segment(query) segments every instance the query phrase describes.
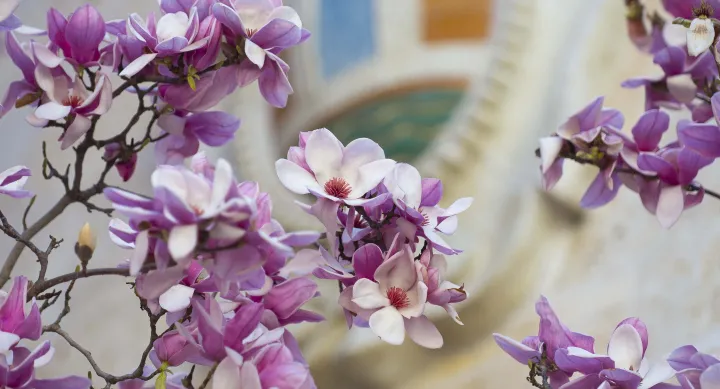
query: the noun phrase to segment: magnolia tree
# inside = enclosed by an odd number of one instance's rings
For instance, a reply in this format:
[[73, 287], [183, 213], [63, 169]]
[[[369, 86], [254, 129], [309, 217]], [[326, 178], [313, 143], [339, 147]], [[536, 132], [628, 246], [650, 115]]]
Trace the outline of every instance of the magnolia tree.
[[[308, 367], [288, 324], [321, 322], [324, 317], [303, 307], [319, 294], [316, 279], [338, 283], [337, 301], [349, 327], [366, 327], [385, 342], [398, 346], [408, 337], [423, 347], [440, 348], [444, 339], [424, 313], [428, 304], [440, 306], [461, 325], [454, 304], [467, 298], [463, 287], [446, 280], [447, 257], [461, 253], [442, 238], [457, 229], [457, 215], [471, 206], [472, 198], [463, 198], [442, 209], [443, 186], [439, 179], [422, 177], [414, 166], [387, 159], [380, 145], [364, 137], [344, 145], [326, 128], [299, 134], [299, 143], [275, 164], [278, 178], [289, 191], [316, 198], [312, 204], [298, 203], [297, 210], [318, 218], [325, 230], [287, 232], [272, 216], [272, 200], [253, 182], [238, 182], [227, 160], [211, 161], [199, 151], [200, 143], [214, 148], [230, 142], [241, 123], [235, 116], [210, 109], [239, 88], [257, 81], [262, 96], [274, 107], [284, 107], [293, 90], [288, 80], [289, 67], [279, 55], [311, 37], [296, 11], [277, 0], [160, 0], [157, 12], [145, 18], [135, 13], [122, 20], [107, 20], [91, 5], [81, 6], [68, 16], [50, 8], [44, 29], [25, 27], [13, 14], [18, 0], [0, 0], [0, 18], [8, 55], [23, 76], [9, 86], [0, 115], [22, 108], [30, 125], [58, 133], [58, 144], [42, 144], [42, 178], [59, 181], [64, 190], [54, 206], [32, 223], [26, 217], [35, 197], [23, 187], [32, 174], [25, 166], [10, 167], [0, 175], [0, 192], [28, 205], [22, 221], [12, 222], [0, 212], [0, 230], [16, 241], [0, 271], [0, 288], [8, 282], [23, 249], [33, 251], [39, 264], [39, 274], [15, 276], [9, 293], [2, 293], [0, 305], [0, 389], [86, 389], [102, 381], [105, 388], [210, 388], [279, 389], [316, 388]], [[110, 372], [63, 328], [63, 319], [71, 313], [70, 296], [76, 282], [99, 276], [131, 276], [129, 299], [138, 299], [149, 320], [150, 339], [132, 372]], [[84, 225], [75, 244], [77, 266], [70, 265], [66, 275], [48, 277], [48, 259], [63, 241], [52, 237], [48, 246], [39, 247], [34, 238], [74, 202], [112, 217], [106, 226]], [[50, 362], [54, 350], [49, 340], [29, 349], [26, 340], [35, 341], [52, 332], [79, 352], [91, 368], [86, 376], [40, 379], [35, 370]], [[133, 177], [138, 154], [152, 147], [157, 165], [151, 177], [151, 194], [137, 194], [106, 182], [115, 173], [125, 182]], [[96, 268], [91, 262], [96, 247], [94, 231], [107, 231], [113, 242], [128, 251], [115, 268]], [[138, 101], [124, 126], [103, 119], [120, 95]], [[90, 150], [102, 150], [101, 173], [95, 178], [82, 173]], [[62, 169], [48, 159], [47, 148], [58, 148], [75, 157], [73, 163]], [[42, 313], [55, 303], [63, 306], [56, 318]], [[137, 138], [129, 135], [141, 119], [148, 120]], [[96, 205], [100, 195], [111, 202], [111, 209]], [[97, 136], [101, 126], [108, 137]]]
[[[555, 133], [540, 140], [540, 146], [536, 153], [541, 158], [542, 186], [549, 191], [561, 177], [565, 160], [596, 167], [598, 174], [579, 202], [583, 208], [596, 208], [609, 203], [623, 186], [639, 195], [642, 205], [666, 228], [670, 228], [681, 216], [684, 210], [697, 205], [707, 196], [720, 199], [720, 194], [706, 189], [695, 180], [699, 170], [712, 164], [720, 155], [720, 55], [717, 48], [720, 35], [720, 0], [663, 0], [664, 14], [673, 16], [672, 20], [645, 9], [641, 0], [624, 0], [627, 7], [627, 26], [630, 39], [639, 50], [650, 55], [663, 72], [661, 76], [633, 78], [622, 83], [625, 88], [645, 88], [645, 112], [627, 131], [623, 131], [624, 117], [618, 110], [603, 107], [603, 97], [596, 99], [561, 125]], [[528, 383], [540, 389], [629, 389], [647, 388], [720, 389], [720, 359], [704, 353], [691, 345], [684, 345], [671, 352], [665, 359], [649, 362], [645, 357], [649, 331], [639, 318], [621, 320], [613, 332], [606, 351], [596, 352], [593, 337], [570, 330], [562, 324], [545, 298], [541, 297], [534, 307], [541, 320], [537, 336], [529, 336], [519, 342], [503, 335], [493, 334], [497, 345], [513, 358], [529, 367]], [[676, 140], [665, 144], [660, 143], [670, 126], [670, 116], [663, 110], [684, 110], [691, 111], [692, 120], [680, 120], [676, 126]]]

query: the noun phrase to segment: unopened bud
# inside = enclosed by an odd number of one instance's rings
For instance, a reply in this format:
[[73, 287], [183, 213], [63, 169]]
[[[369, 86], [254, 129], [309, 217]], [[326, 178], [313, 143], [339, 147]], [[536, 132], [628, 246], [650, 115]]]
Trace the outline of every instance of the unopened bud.
[[81, 228], [75, 248], [75, 252], [82, 264], [83, 269], [85, 269], [87, 264], [91, 258], [94, 252], [96, 245], [96, 237], [92, 231], [89, 223], [85, 223], [85, 225]]

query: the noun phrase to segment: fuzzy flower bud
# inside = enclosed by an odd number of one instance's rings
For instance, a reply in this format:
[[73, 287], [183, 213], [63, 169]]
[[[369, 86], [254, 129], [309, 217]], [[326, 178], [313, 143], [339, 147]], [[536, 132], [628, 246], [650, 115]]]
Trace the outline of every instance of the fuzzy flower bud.
[[79, 233], [78, 239], [75, 246], [75, 252], [82, 264], [83, 269], [85, 269], [94, 252], [96, 245], [97, 240], [89, 224], [90, 223], [85, 223], [81, 229]]

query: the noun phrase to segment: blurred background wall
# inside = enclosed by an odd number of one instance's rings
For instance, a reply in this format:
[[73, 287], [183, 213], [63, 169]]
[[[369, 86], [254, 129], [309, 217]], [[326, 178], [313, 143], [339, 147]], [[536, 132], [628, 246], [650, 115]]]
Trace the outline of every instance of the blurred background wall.
[[[441, 312], [431, 312], [446, 340], [442, 350], [428, 351], [410, 342], [398, 347], [382, 344], [367, 330], [346, 330], [333, 285], [324, 285], [323, 297], [312, 303], [329, 318], [317, 326], [295, 328], [320, 388], [526, 388], [527, 368], [510, 359], [495, 346], [490, 335], [496, 331], [518, 339], [537, 332], [533, 303], [543, 293], [569, 327], [595, 336], [600, 352], [616, 324], [627, 316], [639, 316], [649, 325], [650, 339], [649, 357], [658, 359], [678, 345], [693, 343], [711, 352], [720, 352], [719, 266], [717, 258], [719, 225], [709, 216], [720, 209], [711, 199], [686, 213], [672, 231], [664, 231], [630, 191], [622, 191], [614, 202], [594, 212], [581, 211], [577, 204], [595, 171], [568, 165], [564, 179], [552, 193], [540, 192], [538, 162], [533, 155], [539, 137], [553, 132], [559, 123], [598, 95], [607, 95], [606, 104], [624, 110], [627, 131], [643, 110], [643, 91], [620, 89], [620, 81], [654, 71], [651, 59], [635, 51], [625, 35], [623, 0], [298, 0], [286, 2], [296, 8], [314, 36], [305, 44], [286, 53], [295, 92], [285, 110], [274, 110], [263, 101], [254, 85], [238, 92], [218, 107], [241, 116], [243, 123], [235, 143], [212, 154], [234, 160], [239, 176], [256, 181], [273, 196], [276, 218], [293, 229], [318, 227], [295, 207], [294, 199], [275, 179], [273, 162], [295, 143], [299, 132], [326, 126], [345, 142], [358, 137], [371, 137], [383, 146], [390, 157], [417, 165], [425, 176], [439, 177], [445, 182], [447, 204], [457, 197], [474, 196], [474, 207], [460, 216], [460, 229], [449, 241], [466, 252], [450, 260], [453, 282], [464, 283], [471, 297], [459, 307], [464, 326], [458, 326]], [[123, 278], [96, 278], [78, 282], [66, 328], [89, 349], [106, 370], [119, 374], [133, 369], [147, 333], [145, 319]], [[57, 133], [28, 127], [23, 112], [12, 112], [0, 124], [4, 139], [0, 168], [24, 162], [36, 172], [28, 187], [40, 195], [29, 217], [36, 218], [59, 198], [59, 185], [41, 180], [40, 140], [49, 140], [53, 162], [70, 161], [56, 148]], [[76, 266], [71, 243], [84, 222], [89, 220], [100, 236], [94, 266], [113, 266], [128, 255], [111, 244], [105, 232], [107, 219], [75, 205], [37, 238], [44, 245], [48, 232], [67, 241], [51, 258], [50, 274], [66, 273]], [[18, 14], [30, 25], [43, 26], [45, 9], [51, 4], [67, 14], [81, 2], [77, 0], [26, 0]], [[45, 373], [87, 371], [83, 357], [57, 340], [57, 355]], [[91, 1], [112, 18], [124, 18], [130, 10], [145, 13], [155, 8], [154, 1]], [[141, 155], [138, 170], [129, 187], [147, 193], [154, 159], [150, 152]], [[113, 131], [133, 106], [118, 100], [101, 131]], [[2, 88], [20, 75], [6, 57], [0, 59]], [[0, 208], [18, 223], [23, 206], [2, 197]], [[25, 253], [15, 274], [34, 274], [36, 267], [32, 256]], [[710, 188], [720, 188], [720, 182], [711, 169], [699, 178]], [[13, 242], [0, 236], [0, 251], [6, 252]], [[88, 178], [98, 173], [96, 164], [86, 163]]]

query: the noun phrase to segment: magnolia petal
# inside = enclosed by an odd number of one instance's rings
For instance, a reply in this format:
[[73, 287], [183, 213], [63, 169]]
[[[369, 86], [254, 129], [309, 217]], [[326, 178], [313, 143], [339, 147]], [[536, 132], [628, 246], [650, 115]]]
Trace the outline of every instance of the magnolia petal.
[[0, 331], [0, 354], [4, 354], [11, 350], [20, 340], [19, 336], [13, 333], [3, 332], [5, 331]]
[[543, 174], [547, 173], [550, 168], [553, 164], [557, 158], [564, 144], [565, 140], [559, 137], [554, 136], [552, 137], [545, 137], [540, 139], [540, 155], [542, 163], [541, 166], [541, 171]]
[[213, 376], [212, 387], [214, 389], [233, 389], [241, 387], [240, 370], [239, 366], [229, 357], [225, 357], [218, 365]]
[[[638, 389], [648, 389], [653, 387], [670, 379], [676, 374], [675, 370], [671, 367], [667, 361], [664, 360], [660, 362], [652, 365], [644, 376]], [[720, 379], [717, 382], [717, 388], [720, 389]], [[704, 387], [704, 385], [703, 388], [713, 388], [713, 386]], [[719, 369], [717, 373], [720, 373]], [[718, 378], [720, 378], [719, 374]]]
[[132, 255], [130, 259], [130, 275], [134, 276], [138, 274], [147, 257], [149, 246], [149, 235], [147, 230], [142, 230], [144, 231], [139, 232], [135, 240], [135, 248]]
[[139, 57], [126, 66], [119, 75], [122, 77], [131, 77], [133, 76], [142, 70], [157, 57], [157, 53], [150, 53], [148, 54], [144, 54]]
[[531, 348], [526, 345], [508, 337], [500, 334], [494, 333], [493, 337], [497, 345], [510, 356], [522, 364], [526, 364], [530, 361], [540, 356], [540, 352], [538, 350]]
[[421, 316], [410, 319], [405, 319], [405, 326], [408, 336], [416, 343], [421, 346], [432, 349], [437, 349], [442, 347], [443, 343], [443, 337], [434, 324], [425, 316]]
[[357, 281], [353, 286], [353, 296], [352, 301], [361, 308], [366, 309], [375, 309], [385, 307], [387, 307], [390, 303], [389, 299], [380, 291], [380, 284], [364, 278]]
[[369, 319], [369, 325], [372, 331], [384, 341], [394, 345], [399, 345], [403, 343], [405, 335], [405, 326], [403, 317], [393, 306], [388, 306], [372, 314]]
[[634, 327], [629, 324], [622, 324], [614, 332], [608, 344], [608, 355], [615, 363], [615, 367], [619, 369], [634, 370], [638, 369], [642, 360], [643, 350], [643, 345], [640, 335]]
[[265, 50], [250, 40], [246, 40], [244, 49], [246, 55], [249, 60], [259, 68], [262, 68], [264, 64], [266, 56]]
[[197, 244], [198, 234], [198, 228], [197, 224], [190, 224], [188, 225], [184, 225], [173, 227], [169, 234], [168, 243], [168, 247], [171, 255], [175, 260], [183, 259], [190, 255], [194, 250]]
[[465, 211], [472, 205], [473, 201], [473, 197], [468, 197], [464, 198], [461, 198], [457, 200], [446, 209], [441, 216], [447, 217], [448, 216], [453, 216]]
[[318, 182], [324, 183], [338, 175], [341, 168], [344, 151], [343, 145], [339, 141], [336, 136], [326, 128], [314, 130], [308, 139], [305, 150], [306, 162], [315, 174]]
[[177, 312], [185, 309], [190, 305], [192, 297], [195, 291], [193, 288], [183, 285], [175, 285], [159, 296], [159, 305], [168, 312]]
[[692, 56], [697, 56], [708, 50], [714, 39], [715, 34], [712, 21], [708, 18], [696, 18], [693, 19], [687, 32], [687, 47], [688, 53]]
[[701, 374], [700, 379], [700, 387], [703, 389], [720, 389], [720, 364], [716, 364], [708, 368]]
[[281, 183], [289, 190], [297, 194], [308, 194], [310, 188], [318, 192], [323, 192], [315, 177], [310, 173], [298, 165], [286, 159], [279, 159], [275, 164], [276, 172]]
[[58, 120], [67, 116], [71, 111], [71, 107], [67, 106], [51, 101], [50, 101], [38, 107], [35, 111], [35, 116], [41, 119], [50, 120]]
[[80, 115], [75, 115], [72, 123], [64, 134], [62, 138], [61, 149], [64, 150], [71, 146], [84, 135], [85, 135], [92, 125], [91, 120], [84, 116]]
[[670, 228], [678, 220], [684, 209], [684, 196], [682, 186], [671, 186], [660, 189], [659, 199], [657, 204], [656, 215], [661, 225], [665, 228]]
[[374, 188], [383, 181], [388, 174], [394, 167], [396, 165], [396, 161], [389, 159], [383, 159], [365, 164], [359, 168], [359, 173], [358, 180], [355, 187], [353, 187], [349, 197], [354, 198], [358, 198]]

